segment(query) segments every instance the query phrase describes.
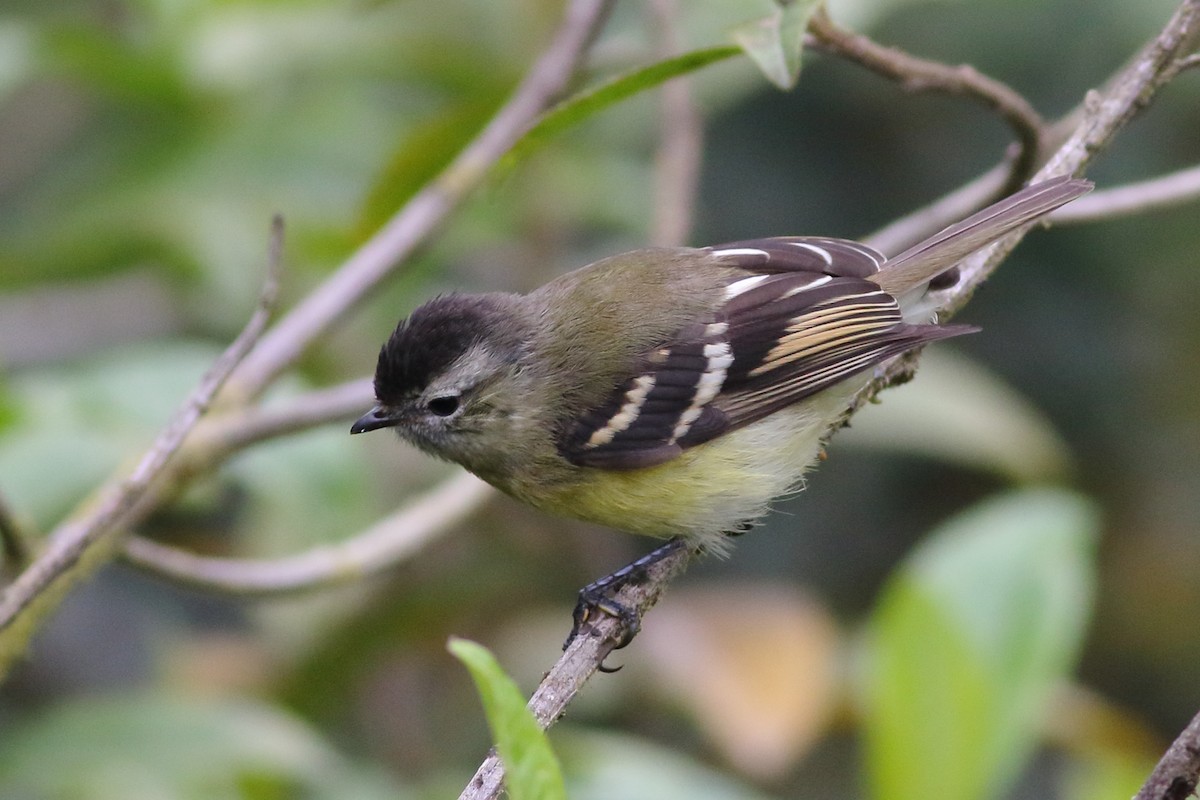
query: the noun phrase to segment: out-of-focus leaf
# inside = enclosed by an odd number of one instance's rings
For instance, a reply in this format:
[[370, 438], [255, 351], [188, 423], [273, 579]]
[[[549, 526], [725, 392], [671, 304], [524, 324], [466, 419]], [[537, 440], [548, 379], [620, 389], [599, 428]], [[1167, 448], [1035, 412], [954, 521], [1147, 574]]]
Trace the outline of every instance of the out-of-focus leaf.
[[655, 673], [653, 694], [672, 697], [693, 715], [698, 725], [739, 771], [765, 781], [782, 777], [827, 728], [839, 694], [839, 631], [827, 610], [792, 587], [757, 584], [672, 591], [646, 620], [640, 646]]
[[739, 54], [743, 50], [733, 46], [716, 46], [688, 52], [618, 76], [598, 86], [573, 96], [543, 115], [535, 125], [523, 135], [498, 165], [498, 172], [503, 176], [550, 138], [615, 104], [636, 94], [659, 85], [665, 81]]
[[513, 680], [507, 676], [489, 651], [476, 643], [461, 639], [452, 639], [447, 647], [469, 670], [479, 692], [497, 748], [505, 767], [505, 783], [507, 794], [515, 800], [556, 800], [567, 796], [561, 769], [544, 733], [527, 707], [526, 700]]
[[0, 436], [3, 436], [5, 430], [16, 423], [18, 417], [18, 413], [15, 400], [11, 394], [4, 376], [0, 373]]
[[778, 6], [770, 15], [738, 26], [732, 33], [733, 38], [759, 68], [765, 77], [780, 89], [791, 90], [799, 79], [804, 38], [809, 18], [821, 0], [778, 0]]
[[1048, 710], [1045, 728], [1047, 739], [1064, 757], [1061, 797], [1065, 800], [1124, 800], [1135, 795], [1158, 761], [1167, 745], [1160, 732], [1154, 730], [1135, 714], [1081, 685], [1062, 686], [1055, 692]]
[[437, 175], [478, 132], [495, 111], [501, 98], [497, 97], [491, 101], [466, 104], [451, 109], [419, 126], [408, 134], [385, 167], [366, 197], [357, 227], [359, 236], [364, 239], [372, 233], [420, 189]]
[[216, 347], [181, 342], [116, 350], [74, 366], [23, 374], [12, 380], [10, 397], [15, 421], [0, 433], [0, 482], [13, 505], [40, 527], [47, 527], [126, 458], [134, 457], [148, 445], [172, 412], [185, 399], [217, 353]]
[[864, 407], [854, 416], [852, 426], [838, 436], [837, 443], [893, 449], [930, 456], [974, 468], [988, 470], [1020, 483], [1060, 479], [1071, 470], [1069, 449], [1041, 412], [1001, 380], [976, 363], [943, 346], [923, 352], [917, 377], [907, 385], [882, 393], [880, 403]]
[[380, 800], [407, 796], [374, 770], [365, 770], [348, 762], [299, 720], [273, 708], [248, 701], [196, 701], [152, 695], [80, 700], [60, 707], [37, 720], [22, 726], [8, 725], [0, 747], [0, 793], [7, 797], [26, 797], [41, 800], [127, 800], [141, 798], [160, 800], [260, 800], [264, 798], [305, 796], [316, 799]]
[[1065, 772], [1062, 796], [1063, 800], [1127, 800], [1136, 794], [1152, 771], [1156, 763], [1154, 759], [1132, 757], [1126, 754], [1109, 752], [1071, 761]]
[[767, 796], [679, 753], [633, 737], [581, 732], [575, 729], [564, 729], [555, 736], [566, 767], [572, 800], [738, 800], [767, 800]]
[[[172, 413], [186, 399], [219, 351], [214, 345], [180, 341], [116, 349], [69, 366], [21, 374], [11, 381], [10, 399], [13, 423], [0, 430], [0, 483], [13, 507], [45, 530], [125, 460], [135, 458], [148, 447]], [[232, 460], [223, 473], [246, 489], [253, 503], [244, 516], [255, 532], [249, 540], [258, 555], [288, 552], [348, 535], [369, 522], [374, 506], [368, 499], [369, 486], [360, 457], [353, 449], [344, 446], [342, 430], [325, 429], [262, 444]]]
[[1068, 674], [1075, 660], [1090, 610], [1093, 587], [1091, 552], [1098, 525], [1097, 513], [1085, 500], [1065, 492], [1025, 491], [990, 501], [944, 525], [914, 554], [884, 592], [871, 624], [872, 642], [865, 697], [868, 771], [876, 800], [941, 797], [969, 800], [994, 796], [1010, 784], [1034, 747], [1039, 717], [1051, 689]]
[[26, 79], [33, 65], [34, 37], [31, 27], [14, 20], [0, 20], [0, 101], [4, 100], [10, 91]]

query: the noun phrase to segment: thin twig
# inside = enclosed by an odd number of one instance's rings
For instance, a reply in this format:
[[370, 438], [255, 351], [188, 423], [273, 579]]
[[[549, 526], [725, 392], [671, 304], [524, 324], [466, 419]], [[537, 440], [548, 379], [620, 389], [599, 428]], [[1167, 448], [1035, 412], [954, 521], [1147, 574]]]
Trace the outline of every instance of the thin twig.
[[1057, 225], [1091, 222], [1118, 217], [1124, 217], [1194, 201], [1200, 197], [1200, 165], [1163, 176], [1105, 190], [1093, 192], [1052, 213], [1050, 217], [1051, 222]]
[[1134, 799], [1139, 800], [1185, 800], [1192, 797], [1200, 780], [1200, 714], [1197, 714], [1170, 746]]
[[284, 222], [277, 215], [272, 223], [266, 276], [254, 311], [244, 329], [213, 364], [194, 390], [127, 477], [111, 481], [99, 490], [94, 501], [87, 505], [81, 513], [59, 526], [50, 536], [43, 552], [6, 590], [0, 600], [0, 674], [6, 672], [9, 662], [23, 649], [24, 641], [11, 641], [14, 626], [21, 621], [17, 636], [29, 633], [39, 612], [49, 611], [61, 592], [50, 591], [53, 586], [71, 577], [86, 555], [99, 554], [114, 531], [121, 530], [125, 517], [143, 498], [210, 406], [214, 398], [233, 371], [259, 339], [265, 329], [278, 297]]
[[[692, 101], [687, 78], [675, 78], [661, 87], [660, 136], [655, 161], [655, 203], [650, 242], [657, 246], [679, 246], [687, 243], [693, 222], [697, 188], [703, 151], [703, 132], [702, 121]], [[654, 15], [659, 37], [658, 55], [662, 60], [676, 55], [679, 48], [677, 0], [655, 0], [648, 5]]]
[[1168, 69], [1166, 73], [1168, 80], [1172, 79], [1182, 72], [1196, 67], [1200, 65], [1200, 53], [1194, 53], [1184, 57], [1177, 59]]
[[386, 571], [405, 560], [473, 513], [483, 503], [494, 495], [492, 488], [467, 472], [444, 482], [361, 534], [343, 542], [314, 548], [306, 552], [275, 559], [239, 559], [200, 556], [139, 537], [131, 537], [125, 542], [124, 557], [131, 563], [188, 586], [243, 596], [275, 596], [332, 587]]
[[902, 251], [986, 205], [988, 201], [1002, 191], [1011, 173], [1011, 166], [1006, 162], [1002, 162], [985, 173], [954, 191], [926, 206], [910, 213], [863, 239], [865, 243], [886, 254], [893, 255]]
[[980, 102], [1003, 117], [1016, 136], [1019, 152], [1012, 162], [1010, 174], [1000, 193], [1005, 195], [1018, 188], [1030, 176], [1039, 160], [1045, 126], [1040, 116], [1027, 100], [1008, 86], [979, 72], [969, 65], [952, 66], [912, 56], [896, 48], [883, 46], [864, 36], [844, 29], [834, 23], [823, 7], [819, 7], [810, 20], [808, 29], [822, 48], [855, 61], [874, 72], [894, 81], [907, 91], [937, 91], [967, 96]]
[[371, 379], [364, 378], [304, 393], [277, 404], [251, 407], [211, 418], [198, 428], [188, 447], [189, 468], [198, 471], [211, 469], [237, 452], [260, 442], [358, 416], [375, 401]]
[[[609, 615], [599, 615], [595, 621], [575, 638], [538, 685], [528, 704], [536, 719], [543, 728], [548, 728], [563, 715], [568, 704], [611, 653], [622, 632], [623, 623]], [[616, 595], [616, 602], [642, 615], [656, 603], [668, 584], [685, 570], [692, 556], [690, 549], [681, 547], [649, 567], [646, 580], [638, 584], [625, 586]], [[459, 800], [493, 800], [499, 797], [503, 789], [503, 765], [493, 750], [485, 759], [460, 796]]]
[[454, 208], [478, 186], [498, 159], [505, 154], [539, 115], [565, 91], [607, 15], [614, 0], [573, 0], [566, 8], [565, 17], [547, 50], [535, 63], [511, 99], [439, 177], [424, 187], [322, 285], [306, 297], [270, 330], [232, 379], [231, 388], [245, 396], [257, 396], [316, 340], [340, 321], [403, 261], [432, 234]]

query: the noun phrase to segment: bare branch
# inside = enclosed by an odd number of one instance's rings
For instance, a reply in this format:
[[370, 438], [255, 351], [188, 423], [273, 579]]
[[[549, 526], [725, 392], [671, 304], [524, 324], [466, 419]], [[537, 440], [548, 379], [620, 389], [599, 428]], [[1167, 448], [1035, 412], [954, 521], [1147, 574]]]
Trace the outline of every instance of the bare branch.
[[86, 505], [81, 513], [65, 522], [51, 534], [45, 550], [6, 590], [0, 600], [0, 673], [5, 672], [9, 663], [23, 648], [24, 640], [12, 641], [13, 636], [28, 635], [39, 613], [48, 612], [62, 593], [50, 590], [62, 581], [78, 578], [75, 568], [89, 555], [100, 557], [113, 532], [121, 530], [129, 513], [142, 500], [204, 414], [227, 379], [262, 335], [278, 297], [284, 222], [277, 216], [272, 222], [267, 271], [254, 313], [241, 333], [213, 364], [193, 392], [127, 477], [110, 481], [98, 491], [94, 500]]
[[1177, 59], [1168, 69], [1166, 74], [1169, 81], [1180, 73], [1187, 70], [1200, 66], [1200, 53], [1192, 53], [1190, 55]]
[[855, 61], [867, 68], [897, 83], [907, 91], [937, 91], [969, 97], [978, 101], [1001, 116], [1015, 133], [1020, 150], [1012, 163], [1009, 177], [999, 194], [1007, 194], [1019, 187], [1033, 171], [1039, 160], [1045, 126], [1040, 116], [1025, 98], [1001, 82], [981, 74], [969, 65], [949, 66], [941, 63], [915, 57], [895, 48], [882, 46], [865, 36], [853, 33], [836, 25], [822, 6], [811, 16], [809, 30], [821, 48]]
[[245, 596], [274, 596], [337, 586], [386, 571], [405, 560], [470, 515], [495, 493], [491, 487], [467, 472], [444, 482], [362, 533], [344, 542], [318, 547], [303, 553], [276, 559], [242, 559], [199, 556], [140, 537], [125, 541], [124, 557], [133, 564], [191, 587]]
[[[703, 132], [702, 121], [691, 99], [687, 78], [677, 78], [662, 86], [661, 133], [656, 157], [654, 218], [650, 241], [654, 246], [680, 246], [687, 242], [691, 230], [703, 148]], [[677, 0], [655, 0], [649, 4], [654, 14], [659, 33], [659, 56], [665, 60], [678, 52]]]
[[1002, 191], [1011, 173], [1011, 167], [1005, 163], [1001, 163], [977, 178], [925, 207], [910, 213], [876, 232], [862, 241], [886, 254], [896, 254], [926, 238], [941, 229], [967, 216], [973, 211], [983, 207], [992, 198]]
[[264, 336], [230, 383], [233, 389], [244, 396], [257, 396], [315, 340], [340, 321], [425, 240], [480, 183], [497, 160], [506, 153], [538, 116], [566, 89], [612, 5], [612, 0], [571, 0], [564, 19], [547, 50], [539, 58], [512, 97], [484, 129], [436, 179], [422, 189], [324, 283], [304, 299]]
[[374, 402], [372, 383], [368, 377], [305, 393], [275, 405], [248, 408], [206, 420], [189, 443], [189, 467], [194, 470], [203, 470], [215, 466], [236, 452], [263, 441], [295, 433], [340, 420], [348, 420], [359, 415]]
[[1050, 219], [1053, 224], [1076, 224], [1132, 215], [1190, 202], [1200, 198], [1200, 165], [1159, 177], [1089, 194], [1051, 214]]
[[[611, 653], [621, 634], [622, 623], [609, 615], [599, 615], [596, 621], [575, 638], [543, 679], [531, 697], [528, 706], [541, 726], [547, 729], [564, 714], [567, 705]], [[643, 583], [625, 586], [617, 593], [616, 600], [625, 607], [636, 610], [641, 616], [656, 603], [668, 584], [685, 570], [692, 556], [690, 548], [679, 548], [651, 566]], [[503, 790], [503, 765], [494, 751], [488, 755], [462, 793], [459, 800], [495, 800]]]
[[1133, 800], [1186, 800], [1192, 796], [1200, 782], [1200, 714], [1198, 714], [1173, 742]]

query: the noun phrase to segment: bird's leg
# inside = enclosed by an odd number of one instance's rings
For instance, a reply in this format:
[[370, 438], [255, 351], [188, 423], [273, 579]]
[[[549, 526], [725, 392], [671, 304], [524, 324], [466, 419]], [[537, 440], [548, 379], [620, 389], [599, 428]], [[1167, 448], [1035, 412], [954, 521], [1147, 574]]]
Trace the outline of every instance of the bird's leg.
[[[674, 537], [652, 551], [620, 569], [580, 589], [578, 600], [573, 613], [573, 628], [564, 645], [564, 651], [581, 631], [584, 626], [599, 612], [615, 617], [622, 623], [621, 636], [613, 650], [628, 646], [640, 629], [640, 616], [637, 611], [618, 601], [615, 596], [620, 589], [628, 585], [637, 585], [645, 580], [650, 567], [680, 549], [688, 546], [682, 537]], [[601, 671], [615, 671], [602, 666]]]

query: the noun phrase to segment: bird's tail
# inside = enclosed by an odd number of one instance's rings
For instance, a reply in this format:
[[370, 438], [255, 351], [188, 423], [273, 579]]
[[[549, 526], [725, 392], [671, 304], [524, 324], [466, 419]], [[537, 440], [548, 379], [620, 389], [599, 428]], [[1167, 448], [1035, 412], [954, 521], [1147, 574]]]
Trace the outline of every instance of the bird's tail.
[[967, 257], [1008, 233], [1036, 219], [1090, 191], [1093, 185], [1090, 181], [1060, 176], [1027, 187], [928, 238], [885, 262], [871, 278], [889, 293], [899, 296], [921, 286]]

